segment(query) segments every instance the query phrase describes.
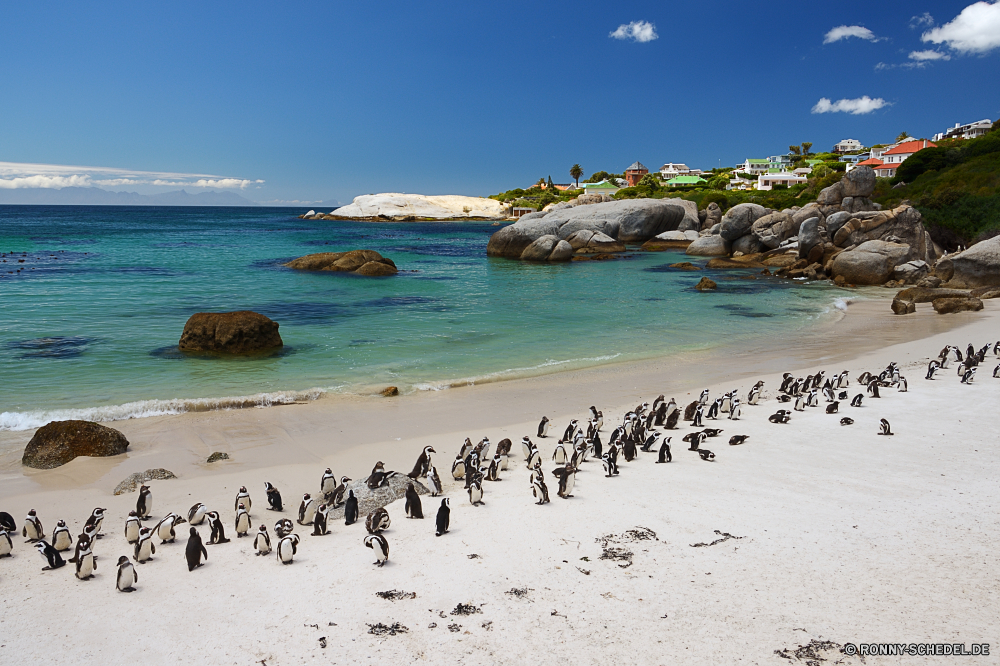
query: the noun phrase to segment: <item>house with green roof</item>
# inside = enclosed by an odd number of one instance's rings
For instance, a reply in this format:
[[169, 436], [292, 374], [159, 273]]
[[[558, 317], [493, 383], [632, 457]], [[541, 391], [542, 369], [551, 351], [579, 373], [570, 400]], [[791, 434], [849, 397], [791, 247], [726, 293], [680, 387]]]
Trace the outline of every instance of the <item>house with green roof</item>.
[[678, 176], [666, 181], [665, 184], [670, 187], [687, 186], [693, 186], [706, 183], [706, 180], [697, 176]]
[[601, 194], [612, 195], [622, 189], [615, 184], [603, 179], [600, 183], [584, 183], [583, 188], [586, 194]]
[[742, 163], [736, 165], [736, 170], [754, 175], [758, 175], [762, 173], [766, 173], [768, 169], [771, 165], [768, 159], [760, 159], [748, 158]]

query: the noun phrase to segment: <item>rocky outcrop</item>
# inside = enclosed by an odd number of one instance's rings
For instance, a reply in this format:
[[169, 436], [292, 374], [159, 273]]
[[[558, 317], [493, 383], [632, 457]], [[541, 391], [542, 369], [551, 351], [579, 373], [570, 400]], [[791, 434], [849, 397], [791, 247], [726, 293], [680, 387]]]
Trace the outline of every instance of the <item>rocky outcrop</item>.
[[[899, 300], [908, 301], [916, 303], [929, 303], [938, 298], [962, 298], [967, 297], [971, 294], [966, 291], [954, 289], [950, 289], [917, 287], [911, 287], [902, 290], [897, 293], [895, 298]], [[978, 296], [973, 293], [972, 296]]]
[[707, 235], [700, 237], [689, 245], [686, 250], [686, 254], [694, 256], [728, 256], [731, 251], [731, 244], [720, 235]]
[[209, 352], [229, 354], [252, 354], [270, 351], [283, 347], [283, 342], [278, 331], [280, 325], [262, 314], [249, 311], [220, 313], [198, 313], [190, 317], [185, 326], [178, 345], [181, 351], [198, 352]]
[[[607, 245], [605, 237], [619, 243], [642, 243], [665, 231], [676, 230], [687, 214], [693, 214], [697, 220], [696, 212], [692, 213], [678, 199], [634, 199], [599, 203], [555, 210], [533, 219], [524, 219], [501, 229], [492, 236], [487, 247], [487, 256], [528, 259], [524, 254], [531, 245], [545, 236], [554, 236], [563, 241], [567, 241], [579, 231], [599, 232], [598, 243], [593, 243], [593, 235], [587, 246], [581, 246], [580, 251], [591, 251]], [[540, 254], [537, 247], [530, 253], [531, 261]]]
[[798, 235], [802, 220], [797, 221], [791, 212], [781, 211], [765, 215], [754, 222], [751, 227], [751, 231], [764, 247], [771, 249], [777, 249], [783, 241]]
[[850, 219], [837, 229], [836, 233], [832, 235], [832, 241], [836, 246], [844, 248], [873, 240], [881, 240], [906, 245], [911, 249], [906, 260], [922, 260], [932, 263], [936, 258], [929, 236], [923, 225], [920, 212], [908, 205], [902, 205], [894, 209], [886, 211], [872, 211], [853, 214]]
[[717, 289], [717, 283], [710, 279], [706, 277], [702, 277], [698, 284], [694, 288], [699, 291], [704, 291], [713, 290]]
[[773, 211], [757, 204], [749, 203], [744, 203], [735, 206], [727, 211], [721, 221], [720, 234], [725, 241], [732, 242], [750, 232], [754, 222]]
[[415, 194], [389, 193], [357, 196], [352, 204], [338, 208], [321, 219], [376, 219], [398, 221], [429, 219], [504, 219], [508, 216], [507, 207], [498, 201], [492, 199], [452, 195], [430, 196]]
[[906, 261], [911, 249], [906, 245], [877, 240], [864, 242], [855, 249], [842, 252], [833, 259], [832, 268], [834, 276], [842, 276], [847, 283], [858, 285], [876, 285], [883, 284], [890, 279], [896, 266]]
[[531, 243], [520, 255], [520, 259], [526, 261], [534, 261], [538, 262], [547, 261], [568, 261], [572, 258], [573, 252], [572, 246], [566, 241], [560, 239], [554, 235], [546, 235], [540, 237]]
[[969, 296], [967, 297], [946, 297], [938, 298], [932, 301], [932, 305], [935, 311], [939, 314], [948, 314], [969, 311], [978, 311], [983, 309], [984, 305], [980, 299]]
[[677, 198], [670, 199], [674, 204], [682, 206], [685, 210], [684, 217], [678, 225], [677, 230], [682, 232], [692, 230], [697, 232], [701, 230], [701, 222], [697, 205], [695, 202]]
[[701, 230], [706, 230], [711, 229], [715, 224], [720, 224], [723, 216], [723, 212], [716, 202], [712, 202], [705, 208], [705, 218], [702, 223]]
[[1000, 287], [983, 287], [974, 289], [970, 292], [970, 296], [984, 300], [1000, 298]]
[[382, 276], [395, 275], [398, 271], [393, 261], [372, 250], [354, 250], [345, 252], [328, 252], [311, 254], [292, 260], [283, 266], [298, 270], [340, 272], [351, 272], [359, 275], [370, 276]]
[[624, 244], [600, 232], [588, 230], [579, 230], [570, 235], [566, 240], [571, 247], [574, 253], [581, 254], [618, 253], [624, 252], [626, 248]]
[[824, 253], [824, 244], [826, 232], [826, 228], [821, 222], [820, 218], [814, 217], [803, 222], [800, 227], [798, 233], [798, 257], [810, 263], [817, 262], [821, 259]]
[[916, 306], [914, 302], [910, 301], [904, 301], [897, 298], [894, 298], [891, 304], [891, 308], [894, 314], [901, 315], [910, 314], [916, 312]]
[[935, 275], [948, 283], [949, 287], [970, 288], [992, 286], [1000, 286], [1000, 235], [978, 243], [959, 253], [942, 258], [935, 267]]
[[908, 284], [915, 284], [928, 275], [930, 268], [926, 262], [922, 260], [911, 260], [896, 267], [893, 272], [893, 279]]
[[164, 468], [153, 468], [141, 472], [133, 473], [117, 485], [113, 492], [115, 496], [130, 492], [135, 492], [142, 485], [151, 480], [164, 480], [177, 478], [174, 473]]
[[694, 241], [700, 237], [698, 232], [692, 230], [682, 231], [677, 230], [662, 233], [651, 239], [642, 245], [642, 249], [646, 251], [661, 251], [673, 249], [685, 249]]
[[847, 173], [840, 181], [843, 197], [870, 197], [874, 191], [876, 182], [876, 175], [872, 167], [859, 167]]
[[77, 420], [51, 422], [38, 429], [24, 450], [22, 458], [22, 465], [37, 469], [52, 469], [65, 464], [79, 456], [96, 457], [105, 457], [123, 454], [127, 451], [129, 443], [123, 434], [116, 430], [93, 422]]

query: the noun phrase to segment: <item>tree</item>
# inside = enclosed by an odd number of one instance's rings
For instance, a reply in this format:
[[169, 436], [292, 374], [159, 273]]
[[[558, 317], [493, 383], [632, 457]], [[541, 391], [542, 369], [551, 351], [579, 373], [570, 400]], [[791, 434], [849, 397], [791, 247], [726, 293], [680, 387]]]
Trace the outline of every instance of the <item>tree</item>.
[[654, 191], [659, 189], [659, 179], [651, 173], [646, 173], [637, 184], [637, 187], [647, 188]]
[[796, 145], [790, 145], [789, 148], [789, 152], [796, 155], [800, 155], [801, 153], [800, 147]]
[[803, 142], [801, 145], [802, 154], [804, 155], [808, 155], [813, 144], [812, 142]]
[[549, 174], [547, 183], [547, 187], [550, 191], [554, 189], [554, 185], [550, 175]]
[[900, 143], [911, 137], [910, 136], [907, 132], [903, 131], [895, 139], [896, 143]]
[[574, 164], [569, 171], [569, 175], [575, 180], [577, 188], [579, 187], [579, 179], [583, 174], [582, 167], [578, 164]]

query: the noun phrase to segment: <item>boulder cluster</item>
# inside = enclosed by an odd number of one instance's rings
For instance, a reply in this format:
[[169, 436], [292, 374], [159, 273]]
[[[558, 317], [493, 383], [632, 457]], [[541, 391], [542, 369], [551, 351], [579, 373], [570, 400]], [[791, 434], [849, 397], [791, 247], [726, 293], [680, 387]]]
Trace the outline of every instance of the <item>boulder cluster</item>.
[[291, 269], [311, 271], [348, 272], [363, 276], [374, 277], [395, 275], [398, 271], [393, 261], [372, 250], [354, 250], [345, 252], [332, 252], [316, 253], [297, 258], [283, 265]]

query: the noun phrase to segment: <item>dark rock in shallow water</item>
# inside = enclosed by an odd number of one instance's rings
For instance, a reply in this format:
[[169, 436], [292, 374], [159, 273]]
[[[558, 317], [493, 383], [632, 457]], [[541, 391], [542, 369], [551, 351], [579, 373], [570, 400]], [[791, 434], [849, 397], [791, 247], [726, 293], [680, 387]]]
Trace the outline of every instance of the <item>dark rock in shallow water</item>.
[[694, 288], [699, 291], [714, 290], [717, 288], [717, 284], [712, 280], [706, 277], [702, 277], [698, 284]]
[[21, 464], [36, 469], [52, 469], [65, 464], [79, 456], [104, 457], [119, 455], [126, 452], [129, 442], [122, 433], [116, 430], [93, 422], [77, 420], [51, 422], [38, 429], [24, 450]]
[[297, 270], [340, 272], [350, 272], [365, 276], [385, 276], [397, 274], [397, 268], [393, 261], [372, 250], [353, 250], [346, 252], [330, 252], [310, 254], [288, 262], [283, 266]]
[[905, 301], [898, 298], [894, 298], [891, 304], [891, 308], [894, 314], [903, 315], [913, 313], [916, 311], [916, 306], [914, 302], [910, 301]]
[[252, 354], [270, 351], [283, 347], [283, 342], [278, 331], [280, 325], [262, 314], [248, 311], [221, 313], [198, 313], [190, 317], [186, 324], [178, 345], [180, 351], [195, 352], [210, 352], [232, 354]]

